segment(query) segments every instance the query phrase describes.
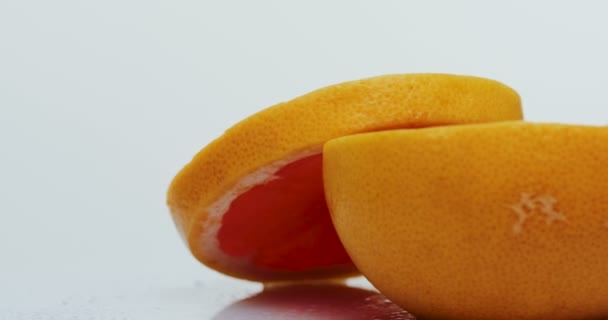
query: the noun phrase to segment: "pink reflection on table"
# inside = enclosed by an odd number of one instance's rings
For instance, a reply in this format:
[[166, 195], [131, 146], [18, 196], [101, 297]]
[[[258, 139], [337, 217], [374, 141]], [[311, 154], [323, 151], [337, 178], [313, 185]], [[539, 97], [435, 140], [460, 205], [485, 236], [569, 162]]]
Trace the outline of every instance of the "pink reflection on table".
[[415, 320], [415, 317], [376, 292], [342, 285], [326, 284], [324, 285], [297, 285], [274, 287], [267, 288], [261, 293], [231, 305], [215, 316], [212, 320], [331, 320]]

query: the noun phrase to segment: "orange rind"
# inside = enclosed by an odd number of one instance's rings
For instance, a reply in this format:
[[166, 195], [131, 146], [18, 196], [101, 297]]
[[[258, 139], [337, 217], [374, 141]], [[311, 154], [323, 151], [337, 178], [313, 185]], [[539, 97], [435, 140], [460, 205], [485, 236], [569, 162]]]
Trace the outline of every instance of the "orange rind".
[[358, 268], [383, 294], [417, 316], [427, 319], [525, 319], [601, 319], [608, 314], [608, 127], [514, 122], [460, 125], [409, 130], [397, 130], [348, 136], [329, 141], [324, 148], [324, 172], [325, 190], [334, 225], [344, 246]]

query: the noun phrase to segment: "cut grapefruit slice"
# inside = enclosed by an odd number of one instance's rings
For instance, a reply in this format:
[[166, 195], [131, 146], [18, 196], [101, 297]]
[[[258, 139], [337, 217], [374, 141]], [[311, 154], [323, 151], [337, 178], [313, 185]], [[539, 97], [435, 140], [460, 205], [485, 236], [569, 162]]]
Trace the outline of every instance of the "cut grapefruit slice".
[[330, 139], [357, 133], [398, 128], [414, 128], [441, 125], [522, 119], [519, 95], [510, 88], [495, 81], [475, 77], [438, 74], [411, 74], [382, 76], [330, 86], [264, 110], [238, 123], [198, 153], [173, 180], [168, 193], [168, 204], [175, 222], [194, 256], [209, 267], [239, 278], [262, 281], [276, 281], [347, 276], [357, 272], [334, 230], [325, 201], [322, 178], [322, 145]]

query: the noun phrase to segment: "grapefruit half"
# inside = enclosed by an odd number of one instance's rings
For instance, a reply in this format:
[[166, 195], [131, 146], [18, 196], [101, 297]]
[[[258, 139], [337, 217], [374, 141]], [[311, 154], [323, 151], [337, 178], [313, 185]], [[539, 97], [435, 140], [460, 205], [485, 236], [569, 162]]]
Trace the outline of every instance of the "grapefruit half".
[[427, 319], [556, 319], [606, 319], [608, 311], [608, 127], [526, 123], [517, 121], [489, 124], [461, 125], [413, 130], [401, 130], [364, 134], [336, 139], [327, 143], [324, 149], [324, 174], [327, 199], [336, 230], [356, 266], [383, 294], [417, 316]]
[[510, 88], [496, 81], [475, 77], [440, 74], [411, 74], [382, 76], [333, 85], [266, 109], [238, 123], [198, 153], [175, 177], [169, 189], [167, 202], [178, 229], [196, 258], [211, 268], [235, 277], [263, 282], [350, 276], [358, 272], [341, 243], [332, 224], [325, 200], [322, 175], [322, 146], [328, 140], [357, 133], [400, 128], [415, 128], [462, 123], [473, 123], [522, 119], [519, 95]]

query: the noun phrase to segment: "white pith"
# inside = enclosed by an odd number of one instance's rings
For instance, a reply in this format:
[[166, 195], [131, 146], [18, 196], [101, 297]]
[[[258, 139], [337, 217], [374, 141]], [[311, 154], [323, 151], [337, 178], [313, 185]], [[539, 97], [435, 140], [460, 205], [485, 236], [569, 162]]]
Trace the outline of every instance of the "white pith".
[[298, 160], [321, 153], [322, 147], [315, 147], [297, 153], [266, 165], [240, 179], [237, 184], [230, 189], [221, 197], [211, 204], [207, 209], [208, 217], [204, 223], [200, 237], [198, 247], [203, 256], [210, 257], [214, 262], [222, 265], [228, 267], [233, 270], [246, 269], [251, 269], [249, 263], [250, 257], [233, 257], [223, 252], [220, 248], [218, 237], [219, 232], [223, 215], [228, 211], [233, 201], [239, 196], [256, 186], [265, 184], [271, 181], [280, 178], [274, 174], [284, 167]]

